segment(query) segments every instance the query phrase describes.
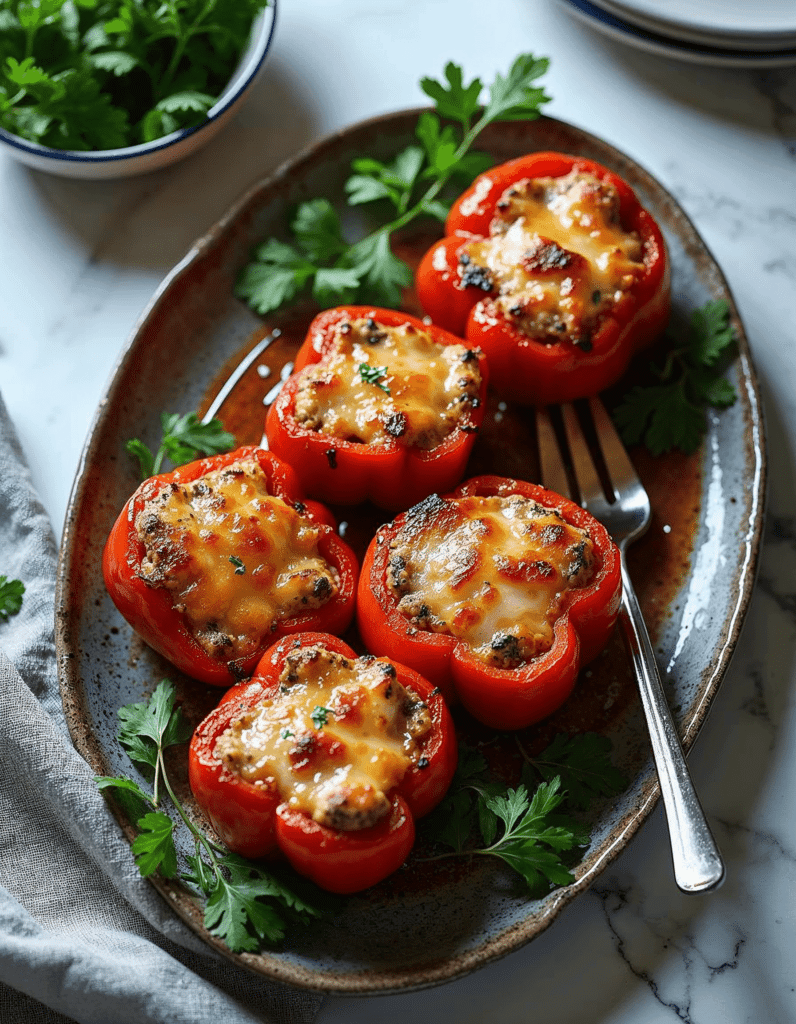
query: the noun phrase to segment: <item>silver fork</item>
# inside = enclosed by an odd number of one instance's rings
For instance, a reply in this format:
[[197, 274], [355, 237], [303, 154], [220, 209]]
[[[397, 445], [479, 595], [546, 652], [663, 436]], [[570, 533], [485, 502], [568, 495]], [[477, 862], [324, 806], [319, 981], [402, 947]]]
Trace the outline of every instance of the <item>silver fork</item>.
[[696, 794], [662, 686], [649, 635], [626, 567], [625, 548], [647, 530], [651, 516], [650, 501], [599, 398], [588, 400], [597, 440], [612, 492], [606, 495], [574, 407], [568, 404], [561, 407], [564, 431], [569, 449], [574, 482], [580, 494], [573, 496], [555, 430], [546, 409], [536, 411], [542, 485], [577, 501], [606, 527], [620, 550], [623, 591], [619, 619], [638, 679], [669, 829], [676, 883], [684, 892], [700, 892], [717, 888], [724, 879], [724, 865]]

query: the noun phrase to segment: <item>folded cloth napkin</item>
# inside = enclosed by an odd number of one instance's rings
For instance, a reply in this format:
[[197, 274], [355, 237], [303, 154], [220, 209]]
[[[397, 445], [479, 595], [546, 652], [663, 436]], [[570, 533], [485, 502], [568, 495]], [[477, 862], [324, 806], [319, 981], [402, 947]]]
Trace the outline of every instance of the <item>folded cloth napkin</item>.
[[59, 698], [53, 636], [56, 545], [49, 522], [33, 488], [16, 435], [0, 396], [0, 575], [22, 580], [26, 588], [21, 612], [0, 623], [0, 761], [4, 774], [0, 787], [0, 1022], [53, 1024], [71, 1019], [86, 1024], [253, 1024], [257, 1022], [312, 1022], [323, 998], [270, 982], [239, 968], [210, 949], [175, 916], [152, 886], [139, 876], [128, 846], [98, 791], [91, 771], [71, 744]]

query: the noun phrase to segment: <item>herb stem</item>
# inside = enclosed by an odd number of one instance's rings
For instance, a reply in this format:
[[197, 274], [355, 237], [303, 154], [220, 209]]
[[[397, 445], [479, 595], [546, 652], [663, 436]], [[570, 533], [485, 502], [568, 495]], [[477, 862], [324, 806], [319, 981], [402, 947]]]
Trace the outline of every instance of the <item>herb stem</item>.
[[165, 445], [161, 444], [157, 451], [155, 458], [153, 463], [151, 476], [155, 476], [159, 473], [166, 454], [166, 449]]
[[188, 817], [185, 812], [181, 802], [172, 789], [165, 767], [163, 756], [163, 750], [161, 745], [158, 752], [158, 768], [155, 779], [155, 794], [157, 790], [158, 775], [162, 774], [164, 787], [175, 809], [195, 840], [199, 842], [204, 847], [211, 859], [214, 871], [219, 877], [219, 870], [214, 850], [210, 842]]

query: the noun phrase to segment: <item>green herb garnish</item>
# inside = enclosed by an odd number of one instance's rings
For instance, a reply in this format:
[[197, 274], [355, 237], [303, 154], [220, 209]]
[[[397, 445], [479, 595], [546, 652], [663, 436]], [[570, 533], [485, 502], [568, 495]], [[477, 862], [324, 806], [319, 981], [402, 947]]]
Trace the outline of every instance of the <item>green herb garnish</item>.
[[[461, 744], [459, 766], [450, 790], [441, 803], [419, 826], [424, 835], [451, 850], [429, 859], [441, 859], [453, 856], [493, 856], [501, 859], [521, 875], [533, 891], [574, 881], [569, 864], [574, 850], [587, 846], [591, 837], [581, 823], [563, 813], [568, 808], [582, 808], [595, 797], [616, 794], [626, 786], [625, 780], [606, 757], [611, 742], [592, 733], [574, 737], [558, 736], [538, 759], [526, 760], [521, 784], [512, 789], [488, 778], [486, 761], [481, 755]], [[532, 777], [535, 771], [551, 778], [540, 781]], [[553, 765], [560, 769], [558, 774], [550, 775]]]
[[686, 338], [682, 343], [672, 339], [663, 367], [650, 366], [659, 383], [648, 386], [635, 386], [612, 414], [625, 444], [644, 443], [653, 455], [658, 455], [676, 448], [690, 454], [698, 448], [706, 428], [705, 411], [707, 407], [723, 409], [733, 405], [737, 397], [735, 389], [722, 375], [726, 358], [732, 353], [735, 341], [727, 303], [717, 299], [694, 311]]
[[136, 825], [138, 834], [130, 847], [143, 877], [158, 872], [165, 878], [176, 878], [179, 872], [179, 859], [174, 837], [175, 824], [171, 817], [159, 809], [165, 794], [193, 837], [195, 853], [187, 857], [188, 869], [178, 876], [206, 900], [203, 922], [210, 932], [223, 940], [233, 952], [254, 952], [264, 944], [272, 944], [284, 938], [286, 916], [304, 923], [325, 913], [324, 900], [303, 896], [301, 881], [289, 886], [276, 875], [212, 842], [191, 822], [170, 783], [165, 767], [164, 750], [190, 739], [191, 729], [175, 702], [174, 685], [164, 679], [147, 702], [123, 706], [118, 712], [121, 723], [118, 738], [132, 760], [152, 784], [151, 795], [129, 778], [98, 777], [96, 781], [102, 792], [109, 792]]
[[516, 58], [506, 78], [498, 74], [489, 89], [486, 103], [481, 107], [482, 82], [477, 78], [465, 86], [461, 67], [451, 62], [445, 68], [443, 82], [424, 77], [420, 87], [435, 102], [435, 110], [421, 113], [415, 132], [418, 144], [408, 146], [387, 164], [369, 157], [355, 160], [345, 187], [348, 204], [353, 207], [379, 202], [391, 208], [393, 217], [362, 239], [351, 244], [344, 236], [339, 213], [327, 199], [316, 198], [299, 204], [290, 223], [292, 243], [271, 238], [261, 245], [240, 278], [235, 292], [261, 314], [276, 310], [307, 289], [322, 307], [368, 300], [388, 307], [400, 304], [401, 290], [413, 281], [409, 267], [392, 253], [390, 237], [422, 216], [444, 221], [453, 197], [444, 193], [447, 185], [455, 181], [458, 192], [494, 162], [487, 154], [471, 150], [481, 131], [493, 122], [536, 119], [549, 97], [534, 83], [548, 70], [549, 60], [526, 54]]
[[181, 465], [195, 459], [200, 455], [208, 456], [228, 451], [235, 445], [235, 437], [224, 430], [221, 421], [215, 418], [206, 424], [199, 421], [195, 412], [184, 415], [163, 413], [161, 417], [162, 439], [155, 455], [140, 439], [130, 439], [125, 446], [125, 450], [138, 459], [142, 480], [160, 472], [164, 460], [167, 456], [174, 465]]
[[254, 19], [267, 5], [267, 0], [168, 0], [162, 3], [144, 3], [139, 0], [0, 0], [0, 127], [39, 144], [62, 150], [102, 150], [142, 143], [200, 123], [226, 87], [246, 45]]
[[229, 561], [234, 567], [234, 571], [236, 575], [241, 575], [246, 573], [245, 565], [241, 559], [238, 556], [233, 555], [229, 556]]
[[390, 387], [381, 379], [387, 376], [387, 366], [373, 366], [367, 363], [361, 363], [358, 368], [359, 374], [363, 382], [375, 385], [390, 395]]
[[0, 621], [7, 621], [9, 617], [16, 614], [21, 610], [25, 586], [20, 580], [10, 579], [4, 575], [0, 575]]
[[562, 733], [556, 735], [548, 747], [538, 757], [532, 758], [523, 749], [526, 765], [523, 782], [533, 786], [533, 770], [546, 781], [551, 783], [555, 777], [560, 779], [562, 789], [566, 791], [568, 804], [577, 809], [585, 809], [595, 798], [614, 795], [626, 787], [627, 781], [610, 760], [612, 745], [608, 738], [596, 733], [579, 734], [571, 737]]
[[327, 708], [320, 706], [316, 706], [310, 716], [316, 729], [320, 729], [328, 722], [328, 716], [333, 713]]

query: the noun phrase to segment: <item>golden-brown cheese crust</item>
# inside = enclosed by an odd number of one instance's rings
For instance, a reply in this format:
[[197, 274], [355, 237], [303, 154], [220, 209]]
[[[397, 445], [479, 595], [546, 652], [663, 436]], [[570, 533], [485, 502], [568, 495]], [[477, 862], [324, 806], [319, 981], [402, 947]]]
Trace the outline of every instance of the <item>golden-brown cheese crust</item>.
[[427, 450], [437, 447], [456, 427], [471, 427], [470, 411], [477, 406], [481, 379], [477, 356], [464, 345], [440, 345], [409, 323], [394, 327], [380, 324], [368, 317], [337, 325], [330, 353], [321, 363], [304, 370], [296, 395], [294, 417], [302, 426], [344, 440], [377, 446], [396, 440], [403, 446]]
[[460, 254], [463, 286], [474, 285], [497, 293], [495, 304], [523, 335], [553, 344], [565, 339], [589, 351], [592, 335], [601, 319], [633, 284], [644, 267], [642, 245], [637, 233], [623, 230], [619, 218], [619, 199], [614, 187], [590, 174], [574, 170], [561, 178], [525, 179], [514, 184], [498, 202], [489, 237], [466, 244]]
[[471, 496], [443, 500], [434, 494], [406, 514], [404, 524], [391, 543], [389, 583], [399, 609], [417, 628], [450, 635], [467, 642], [476, 656], [501, 668], [514, 667], [552, 646], [553, 625], [560, 612], [562, 598], [568, 590], [586, 585], [593, 574], [594, 558], [593, 544], [587, 532], [567, 523], [555, 508], [547, 508], [525, 497]]
[[134, 522], [137, 535], [145, 548], [138, 572], [147, 584], [169, 590], [176, 610], [183, 613], [188, 628], [208, 654], [230, 662], [256, 651], [278, 623], [304, 610], [320, 607], [338, 592], [337, 573], [318, 551], [319, 527], [281, 499], [268, 494], [266, 476], [257, 461], [238, 461], [187, 484], [170, 483], [146, 503]]
[[321, 647], [306, 647], [289, 654], [281, 676], [279, 693], [240, 715], [218, 739], [214, 753], [228, 769], [250, 783], [275, 787], [284, 802], [322, 824], [341, 831], [353, 831], [372, 826], [390, 811], [389, 792], [399, 785], [408, 767], [421, 758], [420, 740], [433, 727], [429, 709], [415, 693], [399, 684], [392, 664], [369, 656], [353, 660]]

